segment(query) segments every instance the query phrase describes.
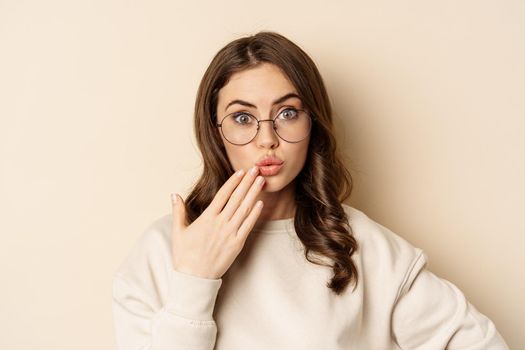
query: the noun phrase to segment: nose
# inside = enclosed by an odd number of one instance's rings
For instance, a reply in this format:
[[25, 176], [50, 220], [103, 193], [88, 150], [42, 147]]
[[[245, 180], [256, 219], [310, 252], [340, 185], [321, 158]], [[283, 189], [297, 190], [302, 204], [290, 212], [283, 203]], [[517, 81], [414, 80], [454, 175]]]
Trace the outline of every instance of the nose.
[[265, 120], [259, 120], [259, 128], [256, 141], [258, 146], [265, 148], [274, 148], [278, 146], [279, 142], [279, 138], [274, 129], [274, 122], [270, 119]]

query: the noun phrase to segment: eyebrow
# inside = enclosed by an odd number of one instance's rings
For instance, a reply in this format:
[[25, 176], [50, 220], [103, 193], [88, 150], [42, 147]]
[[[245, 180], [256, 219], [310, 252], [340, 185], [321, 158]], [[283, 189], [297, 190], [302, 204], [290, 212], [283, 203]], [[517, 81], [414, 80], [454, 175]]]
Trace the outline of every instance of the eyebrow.
[[[294, 97], [300, 99], [300, 98], [301, 97], [294, 93], [289, 93], [275, 100], [271, 105], [275, 105], [283, 102], [290, 98]], [[251, 103], [241, 100], [237, 99], [232, 101], [225, 107], [225, 112], [231, 105], [236, 104], [238, 104], [253, 108], [257, 107]]]

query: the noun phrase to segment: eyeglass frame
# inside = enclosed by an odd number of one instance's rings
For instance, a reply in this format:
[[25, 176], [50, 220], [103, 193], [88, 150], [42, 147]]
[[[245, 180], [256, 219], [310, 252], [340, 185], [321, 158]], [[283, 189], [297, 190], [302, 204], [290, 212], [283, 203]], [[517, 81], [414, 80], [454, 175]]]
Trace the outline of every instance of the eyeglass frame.
[[[257, 119], [254, 115], [248, 112], [233, 112], [228, 114], [221, 119], [221, 123], [215, 123], [214, 126], [220, 129], [223, 136], [228, 142], [234, 145], [245, 145], [249, 143], [254, 140], [257, 136], [260, 128], [260, 122], [272, 122], [273, 126], [272, 128], [277, 136], [284, 141], [290, 143], [297, 143], [303, 141], [311, 132], [315, 119], [314, 115], [307, 111], [303, 109], [293, 108], [294, 107], [289, 107], [282, 110], [272, 119], [267, 119], [261, 120]], [[298, 141], [289, 141], [280, 136], [275, 126], [275, 121], [280, 114], [287, 109], [292, 109], [296, 111], [301, 111], [305, 113], [310, 119], [310, 126], [308, 132], [304, 138]], [[234, 143], [227, 139], [222, 129], [222, 124], [225, 119], [230, 116], [235, 114], [240, 113], [247, 114], [255, 119], [257, 123], [257, 130], [253, 138], [248, 141], [248, 142], [240, 144]], [[213, 114], [214, 120], [216, 117], [216, 113]]]

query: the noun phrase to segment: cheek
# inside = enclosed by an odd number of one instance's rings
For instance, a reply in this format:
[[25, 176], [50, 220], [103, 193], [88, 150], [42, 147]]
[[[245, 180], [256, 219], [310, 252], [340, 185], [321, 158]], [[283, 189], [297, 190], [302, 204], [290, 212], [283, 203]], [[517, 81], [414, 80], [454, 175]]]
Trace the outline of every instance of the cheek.
[[306, 143], [306, 146], [299, 147], [289, 153], [294, 155], [293, 156], [288, 158], [291, 158], [293, 163], [292, 164], [291, 168], [293, 169], [294, 176], [295, 176], [300, 173], [303, 168], [306, 161], [308, 150], [308, 143]]
[[251, 160], [249, 152], [247, 152], [246, 146], [241, 147], [237, 147], [233, 145], [229, 144], [225, 144], [225, 148], [228, 159], [234, 171], [241, 169], [247, 170], [251, 165]]
[[306, 159], [308, 153], [310, 141], [311, 138], [309, 136], [305, 141], [304, 143], [301, 143], [301, 147], [299, 147], [298, 154], [298, 158], [300, 158], [303, 163]]
[[231, 146], [225, 145], [225, 152], [230, 163], [230, 164], [235, 172], [236, 170], [237, 172], [238, 168], [236, 165], [236, 160], [238, 159], [235, 153], [235, 150], [230, 147]]

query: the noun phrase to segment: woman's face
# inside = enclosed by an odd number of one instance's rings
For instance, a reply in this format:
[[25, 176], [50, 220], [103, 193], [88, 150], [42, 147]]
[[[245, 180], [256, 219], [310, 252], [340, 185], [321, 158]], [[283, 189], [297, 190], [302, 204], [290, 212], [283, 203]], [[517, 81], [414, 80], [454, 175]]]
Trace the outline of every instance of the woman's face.
[[[280, 100], [283, 96], [298, 93], [293, 85], [277, 66], [267, 63], [263, 63], [253, 68], [248, 69], [233, 74], [227, 84], [218, 93], [217, 117], [218, 123], [228, 114], [236, 112], [248, 112], [260, 120], [274, 119], [283, 109], [289, 108], [304, 109], [299, 97], [289, 97], [284, 100]], [[283, 161], [282, 166], [276, 174], [260, 173], [266, 180], [262, 192], [273, 192], [280, 191], [287, 186], [293, 186], [295, 178], [304, 166], [310, 138], [310, 134], [303, 140], [297, 143], [290, 143], [279, 138], [273, 129], [273, 122], [262, 122], [257, 135], [250, 143], [243, 145], [235, 145], [228, 142], [220, 133], [229, 160], [234, 170], [244, 169], [246, 172], [265, 156], [274, 156]]]

